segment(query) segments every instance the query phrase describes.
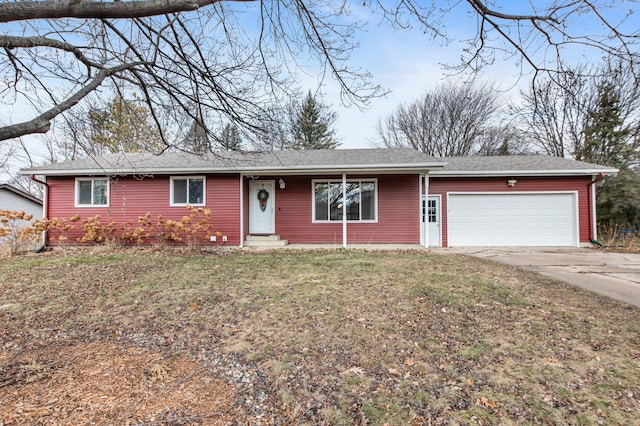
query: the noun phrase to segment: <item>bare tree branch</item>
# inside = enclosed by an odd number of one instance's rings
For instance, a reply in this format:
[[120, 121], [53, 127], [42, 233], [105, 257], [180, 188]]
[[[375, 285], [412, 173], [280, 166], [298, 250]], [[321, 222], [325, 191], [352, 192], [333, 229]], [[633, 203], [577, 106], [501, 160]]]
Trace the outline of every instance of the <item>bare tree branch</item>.
[[134, 64], [125, 64], [111, 68], [107, 68], [100, 70], [92, 80], [71, 96], [62, 102], [35, 118], [26, 122], [5, 126], [0, 128], [0, 140], [5, 140], [15, 138], [29, 134], [38, 133], [46, 133], [50, 128], [52, 120], [60, 114], [76, 105], [80, 101], [99, 86], [107, 77], [125, 69], [129, 68]]
[[462, 0], [446, 3], [435, 0], [401, 0], [394, 2], [367, 0], [362, 4], [340, 0], [274, 0], [270, 1], [246, 0], [20, 0], [0, 2], [0, 22], [8, 23], [0, 35], [0, 82], [4, 102], [31, 106], [32, 119], [10, 117], [19, 124], [5, 126], [0, 133], [0, 140], [49, 129], [52, 119], [82, 101], [97, 101], [116, 86], [122, 91], [141, 95], [168, 149], [184, 136], [183, 123], [199, 122], [212, 137], [228, 123], [240, 126], [240, 131], [256, 134], [277, 126], [267, 121], [280, 119], [276, 111], [300, 91], [299, 73], [316, 76], [317, 86], [332, 78], [340, 88], [343, 103], [363, 107], [386, 91], [371, 82], [372, 75], [351, 62], [351, 54], [358, 46], [358, 32], [365, 23], [349, 11], [364, 7], [380, 16], [383, 22], [402, 29], [417, 28], [431, 38], [450, 41], [444, 18], [456, 12], [469, 17], [473, 25], [458, 69], [475, 71], [495, 61], [498, 56], [517, 57], [522, 73], [533, 71], [533, 75], [559, 75], [565, 72], [564, 55], [577, 47], [633, 64], [640, 60], [640, 35], [629, 17], [638, 9], [636, 0], [558, 0], [546, 5], [480, 0]]
[[425, 93], [418, 99], [408, 103], [399, 105], [397, 109], [378, 125], [379, 146], [388, 147], [409, 147], [431, 155], [440, 157], [459, 156], [466, 156], [497, 151], [497, 145], [504, 143], [505, 132], [497, 130], [497, 115], [500, 104], [496, 91], [487, 85], [475, 86], [471, 85], [457, 86], [449, 84], [439, 86], [433, 90]]
[[103, 64], [100, 64], [87, 58], [83, 52], [82, 47], [76, 46], [66, 42], [41, 36], [25, 37], [12, 36], [4, 35], [0, 35], [0, 47], [11, 50], [11, 49], [24, 48], [47, 47], [63, 50], [72, 53], [78, 60], [89, 68], [101, 68]]
[[[170, 0], [119, 1], [67, 0], [51, 0], [49, 1], [19, 1], [4, 3], [0, 9], [0, 22], [8, 22], [39, 19], [58, 19], [62, 18], [121, 19], [156, 16], [165, 14], [194, 11], [202, 7], [217, 3], [223, 0]], [[224, 0], [228, 1], [247, 2], [258, 0]]]
[[[636, 150], [640, 145], [640, 141], [633, 141], [640, 133], [640, 84], [634, 80], [632, 70], [616, 61], [603, 64], [589, 72], [586, 66], [580, 66], [570, 69], [555, 79], [549, 78], [535, 82], [528, 92], [522, 93], [522, 103], [512, 108], [514, 123], [520, 134], [521, 139], [525, 140], [535, 149], [550, 155], [580, 159], [580, 153], [585, 151], [586, 138], [585, 129], [589, 127], [590, 113], [596, 109], [603, 88], [611, 88], [619, 102], [619, 117], [626, 128], [630, 129], [625, 146], [633, 146]], [[591, 161], [611, 165], [600, 159], [590, 158], [585, 161]]]
[[558, 20], [551, 14], [544, 15], [528, 14], [520, 15], [522, 14], [506, 14], [489, 8], [485, 3], [480, 0], [468, 0], [468, 3], [472, 5], [478, 12], [480, 16], [488, 17], [488, 16], [511, 21], [548, 21], [558, 24]]

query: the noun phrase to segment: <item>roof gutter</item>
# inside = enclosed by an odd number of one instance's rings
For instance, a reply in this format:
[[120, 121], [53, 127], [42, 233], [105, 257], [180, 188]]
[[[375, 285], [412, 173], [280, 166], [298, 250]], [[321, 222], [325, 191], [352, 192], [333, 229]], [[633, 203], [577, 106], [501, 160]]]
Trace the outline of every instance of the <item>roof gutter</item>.
[[592, 176], [597, 175], [612, 175], [617, 173], [618, 169], [577, 169], [572, 170], [498, 170], [476, 171], [457, 171], [435, 170], [430, 173], [432, 177], [480, 177], [503, 176], [509, 175], [512, 176], [565, 176], [588, 175]]
[[269, 174], [278, 175], [332, 173], [409, 173], [422, 172], [426, 169], [445, 167], [446, 163], [442, 162], [434, 162], [432, 163], [411, 163], [367, 165], [369, 164], [355, 165], [346, 167], [333, 165], [321, 166], [276, 166], [233, 168], [217, 168], [213, 167], [185, 168], [129, 169], [105, 168], [66, 170], [47, 169], [32, 170], [27, 169], [22, 171], [23, 174], [36, 172], [48, 176], [110, 175], [130, 175], [134, 174], [143, 175], [201, 174], [205, 173], [232, 174], [238, 173], [247, 174]]

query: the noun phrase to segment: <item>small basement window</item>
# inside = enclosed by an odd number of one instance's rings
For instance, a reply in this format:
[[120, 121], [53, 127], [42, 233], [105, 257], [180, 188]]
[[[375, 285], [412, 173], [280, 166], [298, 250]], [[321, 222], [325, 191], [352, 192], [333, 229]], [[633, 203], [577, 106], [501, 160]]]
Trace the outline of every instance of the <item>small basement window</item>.
[[205, 189], [206, 181], [204, 177], [171, 177], [171, 199], [170, 204], [173, 206], [184, 206], [188, 205], [195, 206], [203, 206], [206, 204], [205, 197]]
[[75, 207], [108, 207], [109, 186], [109, 182], [107, 178], [77, 178], [76, 181]]

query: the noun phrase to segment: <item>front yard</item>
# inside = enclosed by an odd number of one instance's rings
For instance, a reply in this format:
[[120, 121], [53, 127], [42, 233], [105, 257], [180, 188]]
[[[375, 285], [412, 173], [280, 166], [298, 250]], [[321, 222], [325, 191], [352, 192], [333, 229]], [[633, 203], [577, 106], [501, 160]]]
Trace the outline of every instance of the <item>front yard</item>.
[[0, 425], [29, 424], [232, 424], [413, 424], [632, 424], [640, 408], [640, 310], [524, 271], [469, 257], [418, 252], [313, 251], [237, 252], [198, 255], [139, 249], [106, 253], [79, 251], [33, 255], [2, 261], [0, 274]]

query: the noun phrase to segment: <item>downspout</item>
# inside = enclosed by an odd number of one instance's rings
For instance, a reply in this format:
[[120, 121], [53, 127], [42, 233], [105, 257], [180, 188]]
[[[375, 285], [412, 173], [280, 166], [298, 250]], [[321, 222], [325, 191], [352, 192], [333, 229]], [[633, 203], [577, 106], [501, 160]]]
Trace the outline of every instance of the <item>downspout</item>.
[[591, 209], [591, 234], [590, 241], [594, 244], [604, 248], [604, 244], [603, 244], [597, 240], [597, 231], [596, 208], [596, 196], [595, 183], [599, 182], [605, 178], [605, 174], [601, 172], [597, 177], [592, 177], [592, 181], [586, 186], [590, 187]]
[[[47, 182], [37, 179], [35, 174], [30, 175], [30, 179], [35, 182], [41, 184], [45, 187], [43, 201], [43, 218], [49, 219], [49, 186]], [[42, 246], [35, 251], [39, 251], [43, 250], [46, 246], [47, 240], [47, 235], [46, 231], [43, 231], [42, 242]]]

